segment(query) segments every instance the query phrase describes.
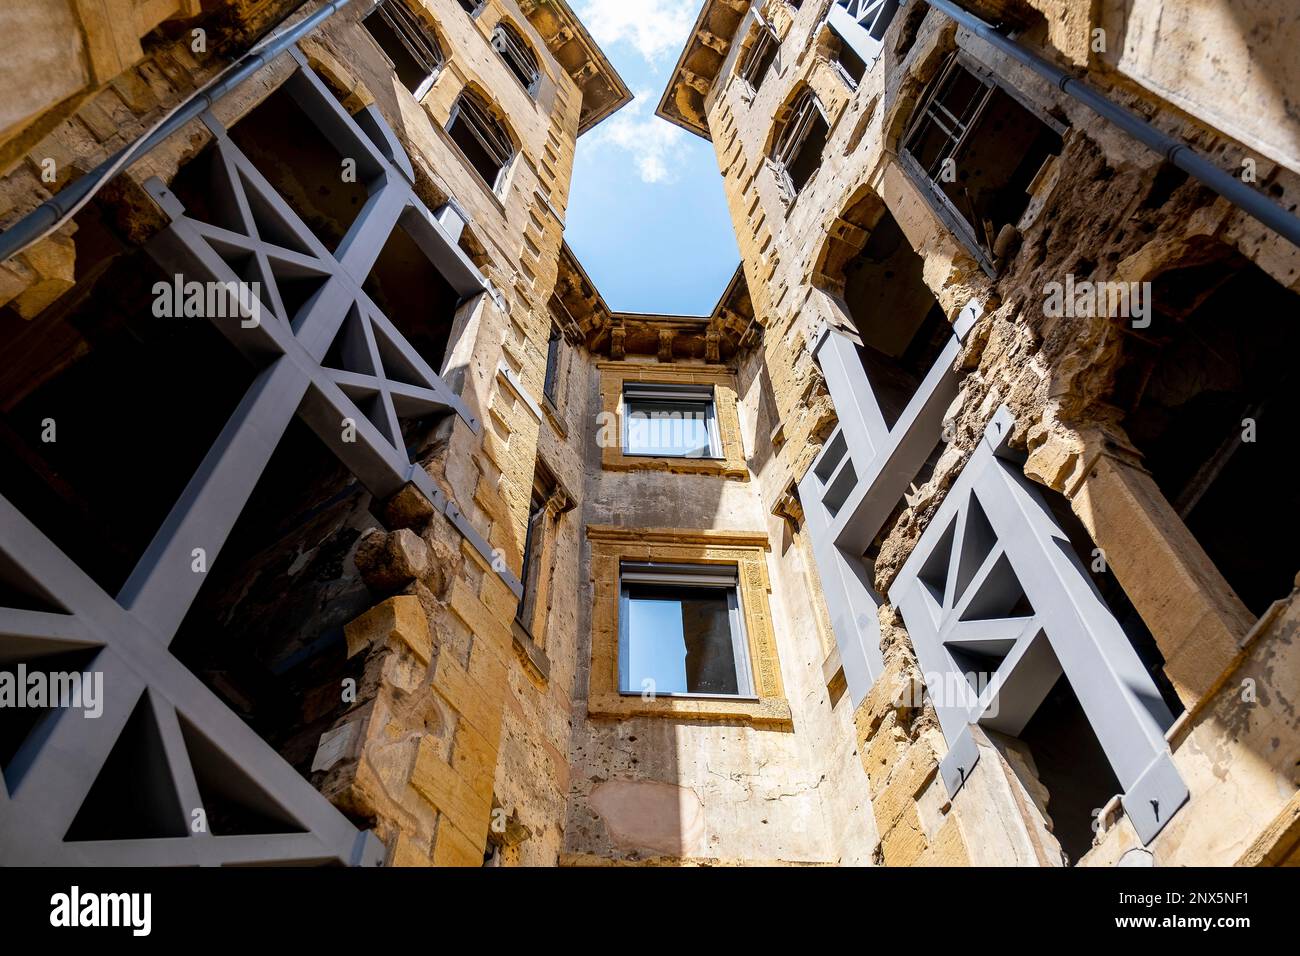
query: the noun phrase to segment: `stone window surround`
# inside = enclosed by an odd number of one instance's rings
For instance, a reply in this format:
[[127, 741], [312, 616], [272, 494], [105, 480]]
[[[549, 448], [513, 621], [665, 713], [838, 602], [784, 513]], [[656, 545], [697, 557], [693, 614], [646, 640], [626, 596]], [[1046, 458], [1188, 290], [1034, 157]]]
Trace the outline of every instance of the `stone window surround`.
[[[698, 460], [717, 459], [721, 457], [720, 437], [718, 433], [714, 388], [710, 385], [664, 385], [656, 383], [639, 383], [625, 382], [622, 396], [623, 414], [622, 444], [626, 457], [670, 457], [682, 460]], [[654, 422], [654, 412], [646, 413], [642, 407], [648, 405], [664, 405], [676, 410], [667, 413], [695, 416], [702, 407], [708, 446], [701, 453], [686, 453], [699, 450], [677, 446], [678, 454], [651, 455], [648, 451], [629, 450], [634, 440], [642, 430], [639, 421]]]
[[[603, 361], [598, 363], [602, 411], [616, 422], [617, 440], [601, 448], [601, 462], [603, 470], [618, 471], [652, 470], [691, 474], [712, 475], [748, 481], [749, 473], [740, 434], [735, 375], [729, 367], [718, 365], [653, 364], [633, 362]], [[714, 459], [698, 459], [657, 456], [624, 455], [622, 445], [624, 426], [623, 386], [625, 382], [672, 385], [693, 384], [713, 386], [715, 413], [723, 457]]]
[[[590, 670], [587, 707], [588, 716], [618, 718], [649, 716], [689, 720], [732, 720], [757, 725], [790, 728], [792, 721], [790, 706], [785, 698], [768, 596], [772, 589], [765, 559], [771, 545], [765, 532], [675, 529], [634, 529], [605, 525], [588, 525], [586, 534], [590, 545], [593, 592]], [[647, 701], [638, 693], [619, 693], [619, 634], [620, 564], [626, 560], [701, 565], [722, 565], [736, 567], [756, 698], [659, 697]]]

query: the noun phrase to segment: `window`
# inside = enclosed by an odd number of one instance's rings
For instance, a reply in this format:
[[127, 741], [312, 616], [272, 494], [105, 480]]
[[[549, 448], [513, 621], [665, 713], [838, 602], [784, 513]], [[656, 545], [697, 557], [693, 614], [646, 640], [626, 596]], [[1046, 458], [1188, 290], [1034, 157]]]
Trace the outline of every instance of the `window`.
[[871, 229], [859, 253], [846, 264], [843, 301], [863, 345], [857, 351], [873, 395], [887, 426], [892, 429], [954, 334], [942, 306], [938, 303], [923, 276], [924, 258], [913, 250], [892, 214], [887, 209]]
[[400, 0], [384, 0], [366, 16], [362, 23], [391, 61], [400, 82], [419, 99], [425, 94], [432, 85], [445, 59], [435, 36], [426, 24]]
[[745, 54], [740, 66], [740, 75], [754, 91], [758, 91], [775, 61], [780, 42], [768, 24], [760, 22], [755, 39]]
[[852, 89], [856, 89], [861, 83], [867, 71], [867, 64], [846, 40], [841, 39], [835, 62], [841, 73]]
[[691, 458], [722, 458], [717, 425], [713, 388], [709, 386], [675, 385], [652, 385], [641, 383], [627, 383], [624, 387], [624, 454], [633, 455]]
[[522, 642], [516, 628], [516, 643], [521, 644], [531, 660], [544, 675], [550, 670], [543, 651], [550, 604], [550, 593], [556, 553], [556, 537], [561, 516], [573, 507], [573, 503], [545, 463], [539, 457], [535, 466], [532, 492], [522, 554], [521, 581], [524, 589], [517, 608], [516, 621], [526, 634]]
[[535, 56], [530, 47], [514, 27], [503, 21], [495, 28], [491, 43], [508, 67], [524, 86], [531, 95], [535, 95], [540, 79], [540, 70]]
[[819, 166], [829, 130], [829, 125], [812, 90], [805, 87], [793, 102], [788, 117], [776, 132], [771, 158], [781, 170], [787, 194], [797, 195]]
[[562, 351], [563, 338], [559, 327], [553, 324], [548, 342], [546, 367], [543, 391], [544, 397], [554, 407], [558, 406], [561, 373], [560, 366]]
[[725, 696], [754, 696], [735, 566], [662, 564], [650, 562], [623, 562], [620, 566], [620, 634], [619, 663], [620, 693], [630, 694]]
[[469, 16], [474, 17], [480, 12], [483, 5], [484, 0], [459, 0], [459, 3], [462, 8]]
[[471, 90], [465, 90], [453, 108], [447, 131], [471, 165], [491, 188], [496, 189], [503, 172], [514, 156], [513, 143], [501, 122], [496, 118], [487, 104]]
[[517, 620], [526, 625], [530, 617], [528, 611], [535, 602], [535, 586], [530, 586], [530, 579], [536, 571], [539, 556], [536, 552], [540, 549], [542, 530], [541, 525], [545, 519], [546, 498], [535, 486], [530, 502], [530, 508], [522, 559], [521, 580], [524, 586], [524, 594], [519, 603], [516, 616]]
[[902, 153], [905, 168], [922, 183], [940, 215], [978, 256], [987, 273], [994, 274], [993, 247], [1001, 228], [1016, 223], [1029, 203], [1029, 188], [1048, 159], [1061, 151], [1064, 126], [1032, 112], [989, 77], [971, 71], [954, 55], [922, 99], [903, 138]]

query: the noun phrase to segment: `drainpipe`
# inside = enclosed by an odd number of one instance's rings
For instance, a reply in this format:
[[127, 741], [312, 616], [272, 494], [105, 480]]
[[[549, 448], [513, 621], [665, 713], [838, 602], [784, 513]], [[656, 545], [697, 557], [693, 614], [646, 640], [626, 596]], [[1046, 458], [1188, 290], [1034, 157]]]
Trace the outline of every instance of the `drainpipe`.
[[983, 20], [949, 0], [926, 0], [932, 7], [941, 11], [999, 50], [1035, 72], [1115, 125], [1295, 245], [1300, 248], [1300, 219], [1260, 192], [1249, 187], [1237, 177], [1225, 172], [1204, 158], [1184, 142], [1157, 130], [1136, 114], [1119, 105], [1085, 82], [1070, 74], [1008, 37]]
[[333, 0], [293, 26], [271, 35], [254, 46], [220, 76], [197, 92], [153, 127], [151, 132], [124, 148], [33, 210], [0, 235], [0, 262], [6, 261], [55, 231], [91, 199], [96, 192], [123, 168], [155, 147], [173, 133], [203, 112], [301, 38], [348, 4], [352, 0]]

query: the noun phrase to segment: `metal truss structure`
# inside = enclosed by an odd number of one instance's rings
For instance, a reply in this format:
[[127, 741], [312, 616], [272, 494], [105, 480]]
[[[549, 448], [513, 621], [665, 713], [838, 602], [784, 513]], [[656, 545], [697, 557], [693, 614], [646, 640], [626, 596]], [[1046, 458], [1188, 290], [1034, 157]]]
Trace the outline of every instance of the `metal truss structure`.
[[828, 23], [837, 36], [851, 47], [859, 58], [869, 67], [878, 59], [883, 49], [883, 38], [898, 10], [906, 0], [837, 0], [830, 7], [827, 17]]
[[943, 412], [958, 394], [953, 366], [961, 342], [981, 313], [974, 303], [960, 312], [950, 339], [892, 428], [888, 425], [857, 353], [857, 344], [848, 334], [829, 326], [820, 331], [813, 349], [840, 420], [798, 488], [851, 700], [856, 707], [883, 671], [877, 611], [883, 600], [874, 590], [862, 556], [911, 483], [940, 437]]
[[1122, 803], [1141, 840], [1148, 844], [1188, 798], [1188, 791], [1174, 765], [1164, 735], [1174, 719], [1125, 633], [1109, 610], [1039, 490], [1025, 476], [1004, 445], [1013, 421], [1005, 406], [995, 414], [977, 448], [888, 591], [903, 616], [950, 750], [939, 768], [950, 795], [957, 795], [979, 757], [969, 726], [974, 723], [1014, 736], [1020, 733], [1062, 674], [1066, 676], [1123, 790]]
[[[95, 655], [86, 669], [103, 675], [103, 714], [96, 719], [63, 707], [46, 712], [22, 741], [0, 780], [0, 862], [12, 864], [219, 865], [326, 862], [371, 865], [383, 862], [384, 848], [372, 834], [358, 830], [179, 661], [168, 649], [205, 578], [193, 568], [198, 548], [213, 563], [294, 416], [304, 420], [372, 494], [382, 499], [413, 483], [485, 557], [492, 549], [403, 446], [400, 420], [455, 413], [476, 433], [481, 425], [462, 400], [361, 288], [392, 231], [401, 227], [463, 300], [493, 290], [456, 244], [464, 220], [451, 204], [435, 216], [416, 197], [411, 162], [375, 107], [349, 117], [294, 48], [287, 53], [298, 64], [285, 86], [298, 106], [344, 157], [354, 158], [369, 197], [336, 251], [327, 249], [208, 112], [201, 117], [214, 136], [213, 206], [221, 210], [223, 225], [194, 218], [163, 182], [151, 179], [145, 186], [171, 222], [149, 250], [168, 271], [204, 282], [261, 282], [261, 303], [213, 323], [260, 370], [117, 596], [106, 593], [12, 504], [0, 496], [0, 573], [29, 599], [24, 607], [0, 607], [0, 663], [9, 664], [74, 650]], [[251, 833], [215, 834], [194, 822], [205, 818], [205, 793], [251, 807], [274, 826]], [[107, 786], [130, 787], [133, 821], [86, 823]], [[285, 280], [316, 279], [314, 294], [291, 314], [279, 284]], [[150, 742], [143, 756], [120, 744], [128, 735]], [[517, 595], [522, 585], [498, 562], [490, 563]]]

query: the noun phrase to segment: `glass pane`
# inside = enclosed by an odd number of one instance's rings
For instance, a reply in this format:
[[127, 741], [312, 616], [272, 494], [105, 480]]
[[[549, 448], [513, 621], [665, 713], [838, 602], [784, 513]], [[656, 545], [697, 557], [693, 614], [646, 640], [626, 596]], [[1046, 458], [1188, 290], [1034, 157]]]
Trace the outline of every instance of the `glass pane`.
[[628, 686], [621, 688], [628, 692], [687, 693], [718, 695], [734, 695], [739, 693], [726, 588], [673, 587], [645, 585], [628, 585], [628, 660], [626, 670]]
[[627, 402], [626, 452], [632, 454], [685, 457], [707, 457], [711, 454], [708, 428], [711, 406], [710, 402], [693, 402], [634, 400]]

